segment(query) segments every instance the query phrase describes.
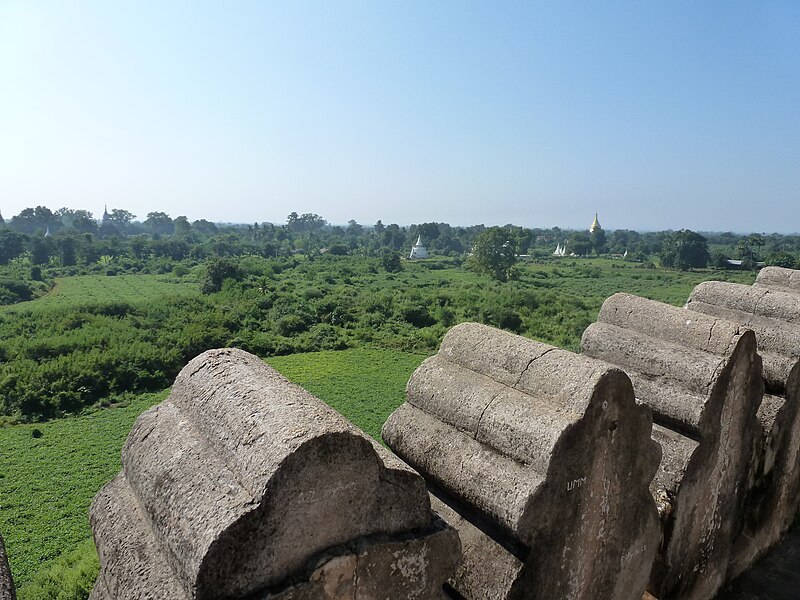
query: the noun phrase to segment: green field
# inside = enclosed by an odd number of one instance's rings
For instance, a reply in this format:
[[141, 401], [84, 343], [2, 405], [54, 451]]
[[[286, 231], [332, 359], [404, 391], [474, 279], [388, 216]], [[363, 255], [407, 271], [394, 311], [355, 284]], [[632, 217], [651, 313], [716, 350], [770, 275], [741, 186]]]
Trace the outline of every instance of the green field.
[[0, 308], [4, 312], [13, 312], [25, 311], [34, 306], [38, 309], [53, 307], [60, 309], [69, 307], [90, 306], [115, 302], [138, 303], [145, 303], [165, 297], [176, 296], [199, 295], [196, 282], [184, 281], [161, 275], [139, 274], [132, 275], [125, 274], [116, 276], [98, 275], [82, 275], [57, 279], [54, 287], [49, 293], [38, 299]]
[[[38, 571], [47, 571], [57, 557], [72, 550], [90, 536], [87, 514], [91, 500], [100, 487], [118, 471], [120, 449], [137, 415], [164, 397], [165, 393], [139, 396], [126, 407], [109, 408], [87, 415], [32, 425], [19, 425], [0, 429], [0, 530], [4, 535], [14, 576], [24, 598], [34, 598], [44, 583], [38, 580], [30, 586]], [[376, 349], [357, 349], [300, 354], [270, 359], [270, 363], [287, 376], [330, 404], [354, 423], [377, 438], [384, 419], [403, 401], [405, 385], [410, 375], [423, 359], [423, 355]], [[34, 430], [41, 431], [41, 437], [33, 437]], [[87, 546], [84, 552], [94, 552], [93, 547]]]

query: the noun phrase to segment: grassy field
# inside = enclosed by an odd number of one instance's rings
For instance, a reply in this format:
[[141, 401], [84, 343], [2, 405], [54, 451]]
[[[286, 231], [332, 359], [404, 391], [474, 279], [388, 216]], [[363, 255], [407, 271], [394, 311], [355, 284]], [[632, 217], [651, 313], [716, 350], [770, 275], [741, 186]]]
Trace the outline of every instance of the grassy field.
[[[90, 536], [87, 514], [91, 500], [100, 487], [114, 476], [120, 467], [119, 458], [121, 447], [136, 416], [165, 397], [165, 393], [139, 396], [126, 407], [110, 408], [82, 416], [33, 425], [19, 425], [0, 429], [0, 528], [5, 538], [13, 573], [24, 599], [41, 597], [40, 588], [48, 586], [48, 578], [36, 577], [36, 572], [50, 569], [55, 559], [79, 546], [84, 549], [74, 561], [95, 551], [91, 545], [81, 546]], [[269, 362], [290, 379], [304, 386], [370, 434], [379, 438], [380, 427], [388, 415], [403, 401], [406, 381], [425, 355], [373, 349], [318, 352], [273, 358]]]
[[355, 349], [344, 351], [327, 351], [270, 358], [268, 362], [287, 377], [320, 398], [376, 439], [380, 439], [380, 430], [387, 417], [404, 401], [406, 384], [411, 374], [424, 359], [425, 355], [378, 349]]
[[4, 312], [16, 312], [34, 307], [41, 308], [53, 307], [61, 309], [68, 307], [89, 306], [113, 302], [144, 303], [167, 296], [178, 296], [199, 295], [197, 283], [189, 280], [181, 281], [175, 278], [161, 275], [137, 274], [112, 276], [102, 275], [85, 275], [56, 279], [56, 284], [49, 293], [38, 299], [0, 308]]
[[105, 409], [88, 415], [33, 425], [19, 425], [0, 429], [0, 529], [3, 533], [14, 575], [20, 585], [27, 583], [41, 566], [54, 559], [90, 536], [87, 514], [91, 498], [120, 468], [119, 458], [122, 445], [137, 415], [164, 397], [164, 393], [142, 395], [126, 407]]

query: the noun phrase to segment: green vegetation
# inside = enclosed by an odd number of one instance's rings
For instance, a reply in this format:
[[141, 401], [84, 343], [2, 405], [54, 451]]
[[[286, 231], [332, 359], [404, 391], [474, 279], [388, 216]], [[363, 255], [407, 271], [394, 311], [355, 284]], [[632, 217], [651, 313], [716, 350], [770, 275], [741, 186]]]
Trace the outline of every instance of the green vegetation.
[[462, 321], [478, 321], [577, 351], [583, 330], [593, 321], [603, 300], [616, 291], [625, 291], [676, 304], [683, 304], [694, 285], [710, 277], [752, 283], [752, 272], [716, 271], [671, 272], [637, 263], [607, 259], [546, 259], [516, 263], [513, 281], [505, 283], [465, 270], [458, 259], [445, 258], [405, 262], [400, 273], [386, 271], [381, 258], [327, 255], [311, 260], [307, 258], [270, 259], [254, 256], [238, 259], [214, 259], [179, 278], [154, 275], [89, 275], [60, 279], [52, 292], [40, 299], [0, 309], [0, 414], [11, 420], [33, 421], [75, 413], [120, 394], [167, 388], [186, 361], [212, 347], [236, 346], [262, 356], [362, 347], [378, 347], [424, 353], [435, 351], [447, 328]]
[[476, 237], [468, 263], [471, 268], [478, 272], [487, 274], [499, 281], [506, 281], [512, 277], [512, 269], [516, 261], [517, 250], [509, 239], [508, 233], [505, 229], [498, 227], [493, 227], [481, 233]]
[[[151, 302], [168, 297], [197, 295], [197, 286], [194, 281], [161, 275], [129, 275], [111, 276], [94, 274], [61, 278], [57, 280], [53, 289], [45, 296], [36, 301], [36, 310], [52, 306], [60, 310], [69, 307], [89, 307], [101, 304]], [[0, 314], [12, 314], [29, 307], [25, 303], [0, 309]]]
[[31, 581], [36, 571], [90, 537], [88, 510], [91, 500], [101, 486], [113, 477], [120, 468], [120, 452], [122, 444], [138, 414], [165, 397], [163, 393], [134, 397], [127, 406], [98, 411], [88, 415], [33, 425], [19, 425], [0, 429], [0, 529], [3, 533], [11, 565], [18, 586], [23, 586]]
[[427, 355], [375, 349], [355, 349], [346, 351], [326, 351], [271, 358], [268, 362], [292, 381], [300, 385], [324, 401], [374, 438], [380, 440], [380, 429], [387, 418], [405, 399], [406, 384], [411, 374]]

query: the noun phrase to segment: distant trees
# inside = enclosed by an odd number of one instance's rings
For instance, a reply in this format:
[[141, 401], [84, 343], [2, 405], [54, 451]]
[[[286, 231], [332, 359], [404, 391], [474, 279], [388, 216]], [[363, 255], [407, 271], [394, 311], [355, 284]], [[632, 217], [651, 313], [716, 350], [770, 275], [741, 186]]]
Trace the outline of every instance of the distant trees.
[[785, 252], [776, 252], [767, 256], [764, 261], [766, 266], [779, 266], [781, 267], [795, 269], [800, 267], [800, 262], [792, 254]]
[[486, 230], [477, 236], [473, 245], [470, 260], [470, 265], [474, 270], [487, 274], [500, 281], [507, 281], [511, 276], [513, 267], [516, 262], [516, 254], [515, 249], [509, 238], [508, 230], [498, 227], [493, 227]]
[[319, 232], [328, 225], [327, 221], [318, 215], [313, 213], [307, 213], [300, 215], [296, 212], [292, 212], [287, 218], [287, 227], [291, 232], [300, 234], [309, 233], [314, 233]]
[[57, 223], [60, 227], [61, 222], [58, 217], [49, 209], [43, 206], [38, 206], [35, 208], [27, 208], [22, 211], [11, 219], [10, 224], [13, 229], [23, 233], [32, 234], [46, 231], [51, 225], [55, 229]]
[[707, 241], [705, 237], [691, 230], [684, 229], [668, 234], [664, 239], [660, 256], [661, 264], [666, 267], [687, 270], [693, 268], [702, 268], [708, 265], [710, 257]]

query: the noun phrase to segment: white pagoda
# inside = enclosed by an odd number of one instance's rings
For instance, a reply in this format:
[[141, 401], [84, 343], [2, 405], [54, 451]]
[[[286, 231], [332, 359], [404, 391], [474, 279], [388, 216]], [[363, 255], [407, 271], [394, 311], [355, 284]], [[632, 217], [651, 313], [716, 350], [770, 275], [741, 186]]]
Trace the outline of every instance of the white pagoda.
[[422, 245], [421, 238], [421, 234], [417, 241], [410, 251], [409, 259], [423, 259], [428, 257], [427, 249]]
[[563, 257], [566, 256], [566, 240], [563, 245], [559, 244], [557, 244], [557, 246], [554, 252], [553, 251], [553, 256]]

